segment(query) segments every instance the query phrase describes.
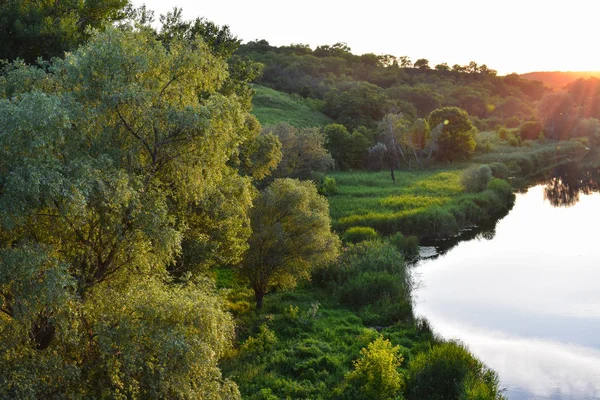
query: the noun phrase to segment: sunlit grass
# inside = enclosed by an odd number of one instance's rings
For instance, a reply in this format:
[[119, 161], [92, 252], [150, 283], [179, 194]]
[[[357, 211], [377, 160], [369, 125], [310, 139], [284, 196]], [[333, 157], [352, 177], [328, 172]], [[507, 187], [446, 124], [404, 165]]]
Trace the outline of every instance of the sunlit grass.
[[311, 107], [301, 98], [295, 98], [285, 93], [281, 92], [259, 85], [253, 85], [256, 92], [252, 100], [253, 106], [252, 112], [263, 125], [270, 124], [275, 124], [281, 122], [287, 122], [296, 127], [304, 127], [323, 126], [333, 122], [330, 118]]

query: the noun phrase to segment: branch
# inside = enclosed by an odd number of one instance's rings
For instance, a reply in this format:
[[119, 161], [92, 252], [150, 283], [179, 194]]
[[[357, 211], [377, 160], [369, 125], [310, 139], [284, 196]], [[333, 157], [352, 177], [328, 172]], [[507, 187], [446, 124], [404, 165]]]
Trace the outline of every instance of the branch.
[[118, 109], [117, 107], [116, 110], [118, 116], [123, 123], [128, 131], [137, 139], [141, 142], [142, 142], [151, 157], [153, 156], [153, 154], [152, 150], [146, 141], [131, 128], [122, 115]]

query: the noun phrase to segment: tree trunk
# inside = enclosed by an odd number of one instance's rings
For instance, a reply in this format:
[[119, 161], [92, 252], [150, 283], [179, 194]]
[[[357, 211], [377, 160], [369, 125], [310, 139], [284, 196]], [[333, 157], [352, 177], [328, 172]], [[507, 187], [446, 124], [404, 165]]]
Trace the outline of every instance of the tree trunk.
[[55, 326], [48, 319], [44, 314], [40, 314], [37, 320], [34, 325], [31, 329], [29, 333], [30, 338], [34, 343], [38, 350], [44, 350], [49, 346], [53, 339], [55, 335]]
[[394, 168], [392, 168], [394, 167], [390, 168], [391, 177], [393, 181], [394, 185], [396, 182], [396, 181], [394, 173]]
[[256, 309], [258, 310], [262, 309], [263, 305], [264, 292], [255, 290]]

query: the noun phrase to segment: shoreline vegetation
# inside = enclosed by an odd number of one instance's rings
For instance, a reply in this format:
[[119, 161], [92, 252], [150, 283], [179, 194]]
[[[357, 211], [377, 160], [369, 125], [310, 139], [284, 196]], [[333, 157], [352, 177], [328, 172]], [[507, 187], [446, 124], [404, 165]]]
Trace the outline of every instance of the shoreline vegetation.
[[469, 228], [491, 224], [512, 209], [517, 189], [550, 168], [570, 162], [595, 164], [600, 137], [600, 79], [579, 80], [558, 91], [514, 74], [502, 76], [484, 64], [429, 66], [428, 59], [411, 60], [406, 56], [353, 54], [347, 44], [271, 46], [265, 39], [243, 43], [229, 29], [202, 18], [185, 22], [181, 8], [160, 16], [158, 26], [147, 7], [135, 8], [126, 0], [78, 3], [77, 8], [55, 2], [0, 2], [0, 58], [0, 398], [72, 398], [252, 400], [304, 399], [389, 400], [503, 400], [498, 375], [469, 352], [468, 345], [439, 337], [426, 320], [414, 314], [411, 262], [419, 257], [419, 244], [452, 237]]

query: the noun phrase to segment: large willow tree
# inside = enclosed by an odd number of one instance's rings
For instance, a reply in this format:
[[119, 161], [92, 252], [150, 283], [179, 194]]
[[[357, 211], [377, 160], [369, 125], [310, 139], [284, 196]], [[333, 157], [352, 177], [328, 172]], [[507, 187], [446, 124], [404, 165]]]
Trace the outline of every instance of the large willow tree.
[[236, 93], [221, 90], [229, 77], [225, 60], [213, 55], [201, 40], [161, 42], [150, 32], [111, 29], [93, 35], [89, 43], [63, 59], [37, 67], [12, 63], [0, 77], [0, 398], [184, 398], [223, 399], [239, 397], [235, 384], [223, 380], [216, 362], [230, 344], [234, 327], [213, 287], [184, 260], [181, 243], [186, 242], [200, 254], [199, 267], [239, 260], [251, 231], [246, 213], [252, 202], [251, 171], [242, 176], [238, 171], [240, 163], [250, 170], [242, 149], [251, 148], [259, 128]]

